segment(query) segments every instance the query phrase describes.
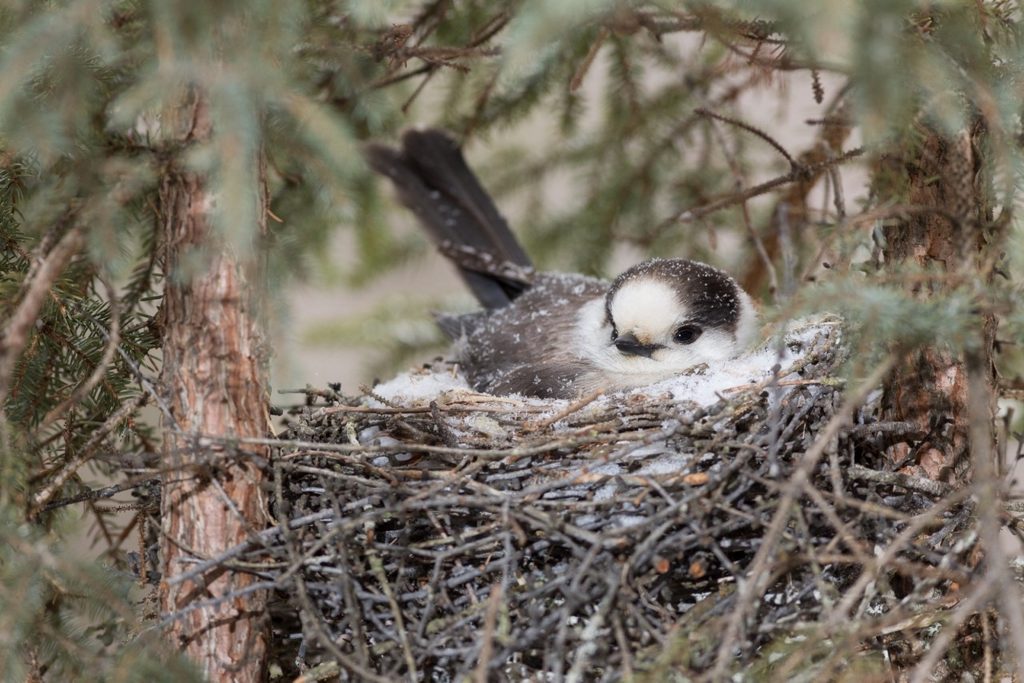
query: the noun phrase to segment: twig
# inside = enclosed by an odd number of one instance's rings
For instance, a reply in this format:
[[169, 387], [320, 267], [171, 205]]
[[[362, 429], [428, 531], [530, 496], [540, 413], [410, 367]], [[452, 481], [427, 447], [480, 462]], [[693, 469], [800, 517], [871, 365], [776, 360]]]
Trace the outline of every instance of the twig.
[[524, 427], [524, 431], [531, 432], [546, 429], [552, 425], [579, 411], [605, 394], [604, 389], [599, 389], [581, 398], [567, 406], [566, 408], [536, 423], [529, 423]]
[[474, 675], [475, 683], [487, 683], [489, 670], [493, 651], [495, 631], [499, 608], [502, 604], [503, 590], [499, 583], [492, 587], [487, 603], [487, 608], [484, 616], [483, 631], [481, 635], [481, 646], [477, 664]]
[[694, 110], [696, 114], [723, 122], [751, 133], [762, 139], [782, 155], [789, 163], [791, 168], [791, 172], [797, 173], [802, 171], [801, 166], [789, 153], [782, 145], [764, 131], [752, 125], [735, 118], [716, 113], [704, 108], [698, 108]]
[[148, 398], [146, 394], [141, 394], [126, 402], [107, 418], [90, 436], [75, 455], [66, 462], [45, 487], [33, 496], [32, 501], [33, 515], [46, 505], [66, 481], [77, 472], [79, 468], [91, 459], [97, 449], [110, 432], [131, 416], [147, 402]]
[[[759, 233], [754, 229], [746, 200], [740, 203], [745, 228], [752, 241], [759, 256], [768, 274], [770, 290], [774, 296], [778, 291], [778, 281], [776, 271]], [[711, 129], [726, 159], [734, 179], [734, 187], [741, 192], [746, 182], [741, 166], [717, 126], [712, 123]], [[696, 113], [706, 112], [706, 109], [697, 109]]]
[[738, 583], [736, 604], [729, 617], [710, 677], [715, 681], [724, 677], [728, 662], [733, 655], [742, 627], [752, 603], [764, 593], [770, 574], [767, 570], [769, 560], [782, 533], [794, 500], [807, 481], [812, 470], [817, 464], [829, 442], [850, 419], [855, 409], [888, 373], [896, 360], [890, 355], [871, 374], [859, 387], [847, 397], [840, 409], [818, 435], [813, 445], [802, 456], [799, 466], [787, 482], [787, 489], [779, 503], [768, 530], [763, 538], [745, 579]]
[[760, 184], [718, 199], [695, 208], [685, 210], [678, 214], [664, 221], [655, 228], [655, 234], [659, 233], [673, 223], [678, 222], [692, 222], [717, 211], [747, 200], [770, 191], [785, 184], [800, 180], [808, 174], [812, 174], [838, 164], [844, 163], [863, 154], [866, 148], [861, 147], [846, 152], [840, 155], [819, 163], [803, 167], [797, 172], [791, 171], [786, 174]]
[[966, 358], [970, 452], [974, 473], [974, 486], [977, 490], [981, 538], [987, 561], [994, 575], [990, 585], [1002, 595], [997, 606], [1006, 619], [1010, 643], [1015, 654], [1014, 661], [1018, 679], [1024, 679], [1024, 612], [1021, 587], [1011, 574], [1011, 563], [1000, 537], [1002, 497], [1001, 483], [997, 475], [997, 454], [993, 447], [995, 441], [994, 426], [990, 406], [995, 405], [992, 385], [987, 376], [988, 366], [979, 352], [970, 350]]
[[[243, 445], [279, 446], [300, 449], [311, 449], [326, 452], [363, 455], [367, 456], [414, 451], [416, 452], [455, 455], [496, 460], [507, 458], [521, 458], [566, 449], [575, 449], [585, 445], [605, 442], [607, 437], [600, 435], [586, 435], [549, 439], [537, 444], [531, 444], [509, 448], [467, 448], [440, 446], [421, 444], [395, 444], [372, 446], [357, 446], [345, 444], [322, 443], [297, 440], [277, 440], [269, 438], [249, 437], [244, 438], [213, 435], [195, 435], [201, 444], [205, 442], [213, 442]], [[623, 440], [638, 440], [644, 438], [646, 432], [623, 436]]]
[[166, 578], [169, 585], [174, 585], [193, 580], [210, 569], [237, 557], [256, 545], [270, 540], [289, 529], [297, 529], [310, 524], [331, 519], [334, 513], [330, 510], [325, 510], [289, 520], [286, 526], [277, 526], [264, 530], [249, 538], [225, 550], [216, 556], [202, 561], [186, 572]]
[[43, 506], [40, 512], [47, 512], [51, 510], [82, 502], [108, 499], [121, 492], [143, 487], [156, 485], [160, 483], [159, 479], [147, 478], [90, 490], [74, 496], [50, 502]]
[[[405, 626], [405, 620], [389, 580], [384, 570], [383, 563], [372, 546], [366, 550], [371, 572], [375, 577], [388, 602], [397, 632], [399, 642], [401, 645], [410, 680], [418, 680], [416, 662], [412, 652]], [[296, 576], [297, 582], [301, 580]]]
[[964, 622], [984, 604], [991, 596], [1000, 583], [998, 579], [999, 570], [991, 566], [989, 571], [972, 584], [967, 596], [961, 600], [941, 632], [931, 642], [925, 655], [910, 673], [909, 683], [926, 683], [932, 679], [935, 667], [948, 650]]
[[920, 492], [931, 496], [938, 497], [947, 496], [954, 488], [942, 482], [897, 472], [890, 472], [880, 471], [854, 464], [845, 467], [845, 474], [854, 479], [873, 482]]
[[595, 59], [600, 49], [610, 34], [607, 27], [601, 26], [585, 57], [574, 73], [569, 83], [569, 92], [575, 92], [578, 90]]

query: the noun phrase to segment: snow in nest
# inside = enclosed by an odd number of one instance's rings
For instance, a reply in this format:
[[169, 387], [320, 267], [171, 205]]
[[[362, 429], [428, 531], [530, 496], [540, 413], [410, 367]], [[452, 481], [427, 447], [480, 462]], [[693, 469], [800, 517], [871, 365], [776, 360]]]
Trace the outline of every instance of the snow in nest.
[[[429, 402], [446, 396], [463, 392], [470, 392], [471, 388], [462, 374], [453, 371], [452, 367], [446, 365], [442, 371], [431, 371], [427, 369], [419, 369], [400, 374], [394, 378], [374, 387], [374, 394], [386, 400], [404, 404]], [[377, 401], [370, 400], [375, 407], [380, 407]]]
[[791, 331], [784, 335], [780, 343], [778, 339], [768, 341], [747, 353], [721, 363], [718, 368], [703, 368], [645, 387], [635, 389], [628, 393], [655, 396], [669, 394], [673, 400], [692, 402], [703, 407], [711, 406], [746, 386], [756, 385], [771, 379], [777, 366], [779, 379], [785, 378], [794, 364], [805, 356], [823, 341], [828, 333], [839, 321], [826, 320], [817, 322], [798, 321], [792, 324]]
[[[707, 407], [736, 394], [745, 387], [755, 386], [769, 381], [778, 368], [778, 379], [786, 378], [794, 364], [822, 343], [826, 336], [841, 322], [834, 317], [825, 316], [817, 319], [793, 321], [780, 341], [776, 338], [767, 341], [748, 352], [711, 368], [702, 366], [676, 377], [650, 385], [605, 396], [595, 402], [595, 407], [621, 401], [623, 396], [662, 398], [668, 395], [672, 400]], [[374, 388], [374, 394], [387, 401], [409, 406], [424, 405], [436, 400], [441, 403], [459, 400], [459, 395], [474, 394], [463, 375], [457, 371], [457, 366], [447, 363], [437, 363], [431, 368], [423, 368], [402, 374]], [[553, 415], [564, 409], [572, 401], [516, 397], [522, 402], [542, 406], [548, 409], [547, 415]], [[546, 415], [533, 413], [534, 419], [542, 419]], [[370, 404], [380, 407], [376, 399], [369, 399]]]

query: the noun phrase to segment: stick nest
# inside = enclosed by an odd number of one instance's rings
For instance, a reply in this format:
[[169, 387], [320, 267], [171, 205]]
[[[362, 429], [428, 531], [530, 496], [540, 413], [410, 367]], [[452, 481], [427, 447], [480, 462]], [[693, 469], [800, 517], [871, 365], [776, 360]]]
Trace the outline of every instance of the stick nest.
[[[587, 397], [577, 402], [505, 399], [462, 391], [402, 404], [378, 397], [347, 398], [332, 390], [307, 391], [307, 406], [294, 412], [275, 456], [271, 506], [279, 524], [247, 553], [279, 587], [273, 616], [279, 666], [304, 670], [307, 680], [338, 677], [342, 680], [544, 680], [539, 673], [575, 680], [662, 679], [668, 672], [707, 673], [728, 653], [725, 670], [786, 677], [786, 671], [878, 672], [894, 661], [919, 659], [923, 641], [917, 638], [940, 620], [950, 591], [971, 577], [972, 515], [942, 484], [895, 473], [885, 451], [894, 442], [917, 439], [906, 425], [876, 423], [873, 399], [842, 420], [841, 327], [827, 321], [794, 342], [803, 345], [794, 361], [759, 380], [723, 392], [713, 405], [699, 406], [652, 391]], [[759, 552], [776, 517], [782, 525], [770, 546]], [[451, 366], [436, 364], [429, 372], [448, 373]]]

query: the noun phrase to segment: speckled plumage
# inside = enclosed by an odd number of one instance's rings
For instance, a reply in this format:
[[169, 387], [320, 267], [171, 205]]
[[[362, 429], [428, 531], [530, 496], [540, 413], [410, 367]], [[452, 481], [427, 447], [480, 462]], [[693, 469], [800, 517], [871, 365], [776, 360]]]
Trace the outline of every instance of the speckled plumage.
[[[499, 395], [518, 394], [548, 398], [563, 398], [575, 394], [574, 385], [581, 374], [593, 368], [586, 358], [581, 357], [575, 345], [567, 342], [574, 334], [580, 309], [587, 303], [604, 297], [609, 285], [608, 281], [576, 275], [543, 273], [537, 275], [533, 285], [506, 307], [459, 317], [462, 327], [454, 338], [461, 364], [469, 382], [476, 390]], [[448, 327], [450, 333], [458, 328]]]

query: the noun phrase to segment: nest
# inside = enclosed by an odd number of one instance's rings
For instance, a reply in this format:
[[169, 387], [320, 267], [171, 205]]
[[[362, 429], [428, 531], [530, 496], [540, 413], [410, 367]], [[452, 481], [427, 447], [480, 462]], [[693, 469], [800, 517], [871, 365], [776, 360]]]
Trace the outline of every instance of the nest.
[[[278, 664], [305, 672], [306, 679], [377, 680], [615, 680], [646, 673], [658, 681], [668, 671], [729, 673], [857, 666], [868, 672], [898, 659], [916, 660], [921, 646], [905, 636], [935, 624], [950, 586], [970, 579], [971, 512], [941, 484], [893, 473], [884, 447], [900, 437], [893, 426], [875, 423], [873, 401], [844, 416], [841, 327], [833, 321], [818, 322], [786, 336], [786, 361], [737, 386], [717, 390], [713, 402], [696, 403], [660, 388], [568, 402], [498, 398], [456, 389], [421, 401], [378, 395], [347, 398], [331, 390], [308, 392], [308, 405], [294, 412], [273, 463], [273, 507], [279, 523], [245, 559], [266, 565], [280, 590], [273, 614]], [[451, 377], [452, 367], [440, 363], [420, 373], [435, 380]]]

